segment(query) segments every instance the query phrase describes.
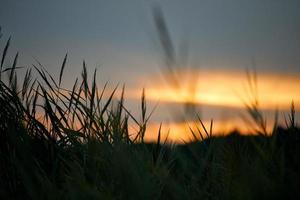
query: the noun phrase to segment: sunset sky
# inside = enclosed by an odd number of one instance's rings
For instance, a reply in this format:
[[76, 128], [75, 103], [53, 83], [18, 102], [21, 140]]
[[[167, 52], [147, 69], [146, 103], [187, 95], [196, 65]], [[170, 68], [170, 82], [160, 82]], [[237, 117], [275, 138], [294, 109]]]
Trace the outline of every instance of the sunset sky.
[[[87, 62], [88, 70], [92, 73], [96, 67], [99, 75], [98, 79], [100, 85], [108, 81], [112, 89], [117, 83], [126, 85], [125, 97], [128, 108], [135, 114], [139, 114], [139, 102], [142, 88], [145, 88], [150, 111], [158, 101], [158, 106], [153, 115], [150, 127], [158, 128], [159, 122], [165, 122], [165, 133], [169, 128], [168, 124], [173, 124], [173, 134], [169, 136], [175, 140], [181, 137], [187, 140], [188, 136], [180, 136], [180, 124], [191, 119], [178, 119], [173, 116], [181, 116], [185, 102], [193, 102], [199, 109], [199, 114], [207, 124], [212, 117], [215, 121], [216, 131], [227, 131], [235, 127], [248, 131], [239, 116], [244, 112], [244, 101], [249, 100], [248, 96], [246, 69], [256, 68], [257, 76], [258, 95], [261, 107], [270, 120], [273, 120], [274, 110], [278, 109], [283, 121], [283, 113], [289, 110], [290, 104], [293, 99], [297, 110], [300, 104], [300, 0], [184, 0], [163, 0], [159, 1], [135, 0], [91, 0], [87, 1], [71, 0], [54, 0], [50, 1], [36, 0], [0, 0], [0, 24], [4, 36], [0, 42], [2, 48], [8, 36], [12, 35], [12, 45], [9, 54], [13, 55], [18, 50], [20, 54], [20, 65], [29, 66], [37, 60], [43, 64], [50, 73], [58, 75], [64, 55], [69, 54], [64, 83], [66, 87], [72, 85], [76, 77], [80, 75], [83, 59]], [[163, 53], [151, 11], [152, 6], [160, 4], [177, 57], [182, 56], [180, 52], [182, 45], [187, 45], [187, 57], [184, 63], [174, 67], [181, 87], [176, 87], [171, 83], [174, 78], [165, 70]], [[148, 135], [149, 140], [157, 135]], [[177, 58], [181, 61], [185, 58]]]

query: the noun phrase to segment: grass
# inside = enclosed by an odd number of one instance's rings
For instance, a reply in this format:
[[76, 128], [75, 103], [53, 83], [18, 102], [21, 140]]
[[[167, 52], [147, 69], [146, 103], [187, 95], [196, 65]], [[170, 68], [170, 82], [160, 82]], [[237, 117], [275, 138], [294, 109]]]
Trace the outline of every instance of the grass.
[[[105, 99], [106, 85], [101, 88], [96, 84], [96, 70], [89, 82], [85, 61], [83, 65], [81, 78], [77, 78], [71, 89], [63, 88], [61, 84], [67, 60], [67, 54], [64, 58], [58, 80], [54, 79], [40, 63], [27, 70], [24, 78], [21, 82], [17, 77], [18, 65], [18, 52], [11, 66], [4, 66], [10, 44], [10, 38], [4, 47], [1, 60], [0, 85], [0, 199], [272, 199], [299, 199], [300, 171], [299, 127], [295, 123], [295, 109], [293, 104], [284, 129], [275, 125], [272, 134], [264, 134], [264, 120], [260, 113], [256, 103], [247, 105], [248, 112], [261, 129], [260, 135], [241, 136], [237, 131], [223, 137], [213, 137], [212, 132], [212, 125], [206, 129], [199, 117], [199, 125], [206, 130], [191, 133], [197, 138], [203, 138], [192, 143], [174, 146], [162, 143], [159, 130], [157, 143], [151, 144], [145, 142], [144, 137], [150, 114], [147, 114], [145, 95], [144, 90], [141, 99], [141, 120], [137, 120], [124, 106], [124, 88], [117, 104], [112, 101], [117, 88]], [[129, 121], [133, 121], [138, 127], [134, 136], [129, 130]], [[37, 78], [32, 76], [33, 71], [37, 73]]]

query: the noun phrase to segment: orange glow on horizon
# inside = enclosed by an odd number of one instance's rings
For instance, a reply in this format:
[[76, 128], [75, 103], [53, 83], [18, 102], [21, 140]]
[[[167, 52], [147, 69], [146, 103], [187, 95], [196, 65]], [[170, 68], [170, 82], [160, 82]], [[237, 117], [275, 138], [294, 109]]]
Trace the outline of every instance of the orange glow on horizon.
[[[187, 102], [200, 104], [220, 106], [239, 107], [237, 108], [245, 107], [244, 102], [249, 102], [249, 91], [246, 73], [216, 71], [212, 72], [206, 71], [188, 72], [180, 71], [178, 76], [182, 82], [180, 87], [175, 87], [174, 85], [165, 83], [169, 81], [159, 80], [158, 78], [150, 79], [150, 81], [146, 88], [146, 99], [152, 101], [187, 103]], [[262, 109], [273, 109], [278, 108], [285, 109], [290, 107], [291, 101], [294, 101], [296, 105], [300, 105], [300, 76], [292, 75], [270, 74], [258, 74], [257, 83], [257, 91], [259, 104]], [[130, 97], [136, 98], [140, 98], [141, 91], [126, 91]], [[194, 94], [189, 91], [192, 84], [195, 90]], [[173, 79], [167, 75], [164, 75], [166, 80]]]
[[[163, 143], [167, 137], [167, 142], [176, 143], [181, 143], [194, 141], [195, 139], [191, 132], [191, 128], [197, 137], [197, 139], [201, 140], [200, 135], [196, 127], [201, 131], [203, 138], [208, 138], [204, 130], [199, 122], [191, 121], [188, 122], [180, 122], [178, 123], [174, 122], [162, 124], [161, 135], [161, 142]], [[253, 134], [253, 129], [257, 127], [250, 125], [248, 125], [240, 119], [236, 118], [237, 119], [225, 120], [213, 120], [212, 135], [215, 136], [222, 136], [228, 134], [232, 131], [236, 130], [243, 134]], [[145, 137], [145, 141], [152, 142], [156, 142], [157, 140], [160, 123], [149, 123], [146, 132]], [[268, 133], [271, 133], [274, 123], [273, 121], [268, 121], [267, 128]], [[203, 121], [204, 125], [208, 132], [210, 131], [210, 121]]]
[[[221, 71], [180, 71], [177, 74], [180, 79], [180, 86], [172, 84], [168, 84], [168, 81], [172, 82], [172, 76], [164, 75], [163, 79], [151, 78], [146, 88], [146, 100], [163, 102], [168, 103], [193, 103], [201, 105], [222, 106], [245, 109], [245, 103], [250, 103], [251, 99], [249, 84], [245, 73], [234, 71], [225, 72]], [[300, 75], [270, 74], [261, 74], [257, 73], [257, 95], [260, 109], [289, 109], [293, 100], [296, 105], [300, 105]], [[162, 142], [168, 134], [168, 141], [178, 143], [188, 142], [194, 140], [189, 127], [195, 130], [195, 123], [204, 132], [199, 122], [172, 122], [163, 124], [162, 131]], [[233, 119], [228, 119], [214, 120], [213, 127], [213, 135], [220, 134], [227, 134], [231, 131], [236, 130], [243, 134], [253, 133], [253, 125], [246, 124], [238, 115]], [[159, 127], [159, 123], [149, 123], [147, 129], [145, 140], [150, 141], [156, 141]], [[130, 90], [128, 94], [126, 90], [127, 95], [135, 99], [140, 99], [141, 91], [134, 90]], [[267, 129], [269, 133], [273, 127], [272, 119], [268, 119]], [[204, 123], [208, 129], [210, 121], [205, 121]], [[194, 93], [192, 92], [194, 88]]]
[[[164, 80], [156, 77], [143, 78], [149, 81], [145, 86], [146, 96], [146, 101], [173, 103], [193, 103], [201, 105], [224, 106], [239, 108], [245, 108], [244, 101], [249, 102], [249, 90], [247, 80], [245, 73], [215, 71], [211, 72], [207, 71], [179, 71], [178, 76], [182, 82], [180, 87], [167, 83], [172, 77], [165, 76]], [[300, 103], [300, 75], [258, 74], [257, 84], [259, 104], [261, 109], [290, 109], [292, 99], [297, 107]], [[199, 127], [204, 137], [206, 136], [199, 122], [195, 122], [187, 119], [187, 122], [162, 122], [161, 141], [163, 142], [168, 134], [168, 142], [172, 142], [179, 143], [194, 141], [190, 128], [192, 128], [199, 139], [195, 125]], [[227, 134], [231, 131], [236, 129], [243, 134], [251, 133], [251, 126], [247, 125], [244, 121], [237, 116], [237, 118], [231, 119], [224, 119], [214, 120], [212, 132], [214, 136], [217, 135]], [[153, 122], [149, 121], [146, 128], [145, 141], [156, 143], [157, 139], [160, 122]], [[140, 100], [142, 91], [141, 88], [125, 88], [125, 99], [131, 99]], [[104, 97], [107, 98], [111, 95], [112, 89], [108, 88], [105, 92]], [[130, 131], [133, 139], [137, 131], [133, 127]], [[114, 96], [118, 99], [122, 90], [117, 90]], [[209, 129], [210, 121], [204, 121], [206, 128]], [[267, 127], [270, 131], [273, 125], [270, 120]], [[194, 89], [195, 93], [190, 92]]]

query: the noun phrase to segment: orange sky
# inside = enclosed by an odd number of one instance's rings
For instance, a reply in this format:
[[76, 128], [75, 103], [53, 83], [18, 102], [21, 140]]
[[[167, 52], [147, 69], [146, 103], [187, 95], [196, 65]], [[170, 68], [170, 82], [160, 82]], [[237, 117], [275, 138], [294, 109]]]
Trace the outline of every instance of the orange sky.
[[[246, 72], [226, 71], [214, 71], [210, 72], [208, 71], [184, 72], [182, 71], [178, 73], [179, 80], [182, 81], [181, 88], [177, 88], [171, 85], [167, 84], [163, 81], [156, 78], [146, 87], [147, 97], [148, 100], [171, 102], [180, 102], [193, 101], [202, 104], [223, 106], [244, 107], [243, 100], [248, 101], [249, 91], [249, 86], [247, 80]], [[277, 107], [282, 109], [289, 108], [292, 100], [298, 105], [300, 104], [300, 75], [276, 74], [258, 74], [257, 79], [258, 97], [261, 108], [275, 109]], [[193, 98], [189, 89], [189, 79], [195, 84], [196, 92]], [[166, 80], [171, 78], [164, 74]], [[136, 96], [140, 97], [140, 91]]]
[[[138, 109], [142, 91], [141, 85], [144, 85], [146, 94], [146, 100], [149, 105], [160, 102], [158, 107], [155, 111], [155, 113], [148, 124], [145, 139], [148, 141], [156, 141], [160, 123], [162, 122], [162, 138], [164, 139], [169, 131], [168, 139], [173, 142], [180, 143], [184, 141], [189, 141], [193, 138], [189, 128], [195, 129], [196, 124], [204, 134], [204, 132], [199, 122], [187, 118], [183, 120], [175, 121], [165, 113], [170, 111], [167, 105], [163, 110], [163, 105], [175, 104], [175, 109], [183, 106], [186, 101], [195, 103], [201, 106], [220, 107], [227, 107], [226, 113], [235, 110], [244, 111], [245, 106], [243, 100], [249, 102], [249, 86], [245, 72], [229, 71], [188, 71], [190, 72], [177, 71], [181, 86], [177, 87], [168, 83], [173, 77], [163, 74], [140, 78], [144, 83], [137, 83], [137, 88], [125, 88], [125, 101], [132, 101], [134, 106], [127, 109], [138, 119], [140, 114]], [[263, 110], [275, 110], [277, 108], [282, 111], [289, 110], [292, 99], [296, 106], [300, 105], [300, 76], [296, 75], [282, 74], [267, 74], [259, 73], [257, 76], [257, 88], [260, 108]], [[232, 112], [229, 118], [217, 116], [217, 113], [213, 113], [208, 116], [207, 113], [201, 113], [202, 119], [208, 130], [210, 123], [210, 116], [213, 120], [213, 134], [225, 134], [234, 129], [237, 129], [243, 133], [250, 133], [253, 127], [246, 124], [236, 112]], [[268, 115], [268, 130], [271, 130], [274, 122], [274, 116]], [[119, 88], [115, 96], [118, 98], [121, 91]], [[194, 95], [191, 95], [192, 87], [193, 86], [195, 90]], [[152, 107], [148, 106], [148, 114]], [[106, 95], [110, 95], [110, 90], [108, 90]], [[164, 116], [158, 119], [157, 117]]]
[[[242, 110], [246, 107], [243, 102], [249, 102], [249, 97], [250, 91], [247, 77], [245, 72], [229, 71], [191, 71], [187, 72], [181, 71], [177, 71], [177, 78], [180, 82], [180, 86], [175, 86], [167, 83], [172, 82], [173, 76], [162, 74], [155, 77], [143, 77], [143, 80], [149, 80], [146, 84], [146, 97], [147, 101], [160, 102], [165, 104], [174, 103], [183, 104], [188, 101], [201, 105], [218, 106], [224, 106]], [[269, 74], [259, 73], [257, 76], [257, 91], [260, 109], [277, 110], [289, 110], [292, 100], [296, 106], [300, 104], [300, 76], [288, 74]], [[188, 119], [186, 120], [190, 122], [175, 122], [172, 119], [164, 121], [163, 128], [163, 137], [165, 137], [170, 130], [169, 139], [176, 142], [189, 141], [192, 136], [189, 130], [189, 126], [193, 127], [196, 124]], [[245, 133], [252, 129], [238, 116], [227, 120], [218, 118], [214, 120], [213, 133], [225, 133], [236, 128]], [[160, 122], [157, 121], [149, 124], [146, 136], [146, 140], [156, 140]], [[141, 94], [141, 90], [134, 89], [126, 90], [127, 98], [140, 99]], [[273, 125], [274, 117], [267, 119], [269, 131]], [[204, 124], [209, 127], [210, 120], [204, 120]], [[195, 91], [193, 94], [191, 87], [194, 87]], [[196, 84], [190, 85], [190, 81]], [[160, 112], [159, 107], [156, 112]]]

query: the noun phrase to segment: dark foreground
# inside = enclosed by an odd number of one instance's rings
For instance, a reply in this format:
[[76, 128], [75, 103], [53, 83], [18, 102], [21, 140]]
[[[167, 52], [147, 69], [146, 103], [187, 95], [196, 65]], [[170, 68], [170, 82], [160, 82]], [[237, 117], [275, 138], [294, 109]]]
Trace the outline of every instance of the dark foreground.
[[291, 127], [287, 129], [278, 128], [272, 136], [241, 136], [237, 132], [225, 137], [213, 137], [204, 141], [172, 147], [145, 143], [135, 144], [122, 141], [110, 143], [93, 138], [88, 139], [83, 143], [77, 140], [71, 141], [66, 145], [61, 142], [29, 134], [27, 127], [14, 117], [14, 113], [5, 113], [5, 109], [1, 109], [0, 139], [0, 199], [298, 199], [300, 195], [299, 191], [300, 181], [300, 161], [299, 138], [300, 130], [296, 127]]
[[[61, 85], [62, 77], [67, 57], [63, 61], [58, 82], [51, 76], [40, 63], [32, 66], [38, 78], [32, 78], [32, 69], [28, 69], [21, 83], [16, 74], [17, 67], [18, 53], [14, 58], [11, 66], [3, 66], [9, 44], [8, 40], [2, 54], [0, 73], [0, 199], [140, 199], [263, 199], [300, 199], [300, 143], [299, 139], [300, 129], [296, 126], [294, 107], [292, 107], [286, 128], [275, 127], [272, 134], [255, 134], [258, 136], [242, 136], [237, 133], [233, 133], [225, 137], [210, 137], [203, 141], [177, 146], [154, 144], [146, 144], [143, 139], [147, 125], [148, 117], [144, 92], [141, 99], [141, 113], [140, 120], [135, 119], [123, 106], [123, 92], [117, 104], [112, 105], [115, 89], [107, 99], [103, 97], [105, 86], [102, 92], [96, 84], [96, 71], [90, 85], [84, 62], [81, 78], [76, 80], [72, 89], [64, 89]], [[256, 108], [247, 107], [249, 112], [256, 122], [264, 129], [264, 120]], [[137, 137], [133, 140], [128, 131], [129, 122], [138, 124]], [[80, 125], [76, 128], [74, 124]]]

